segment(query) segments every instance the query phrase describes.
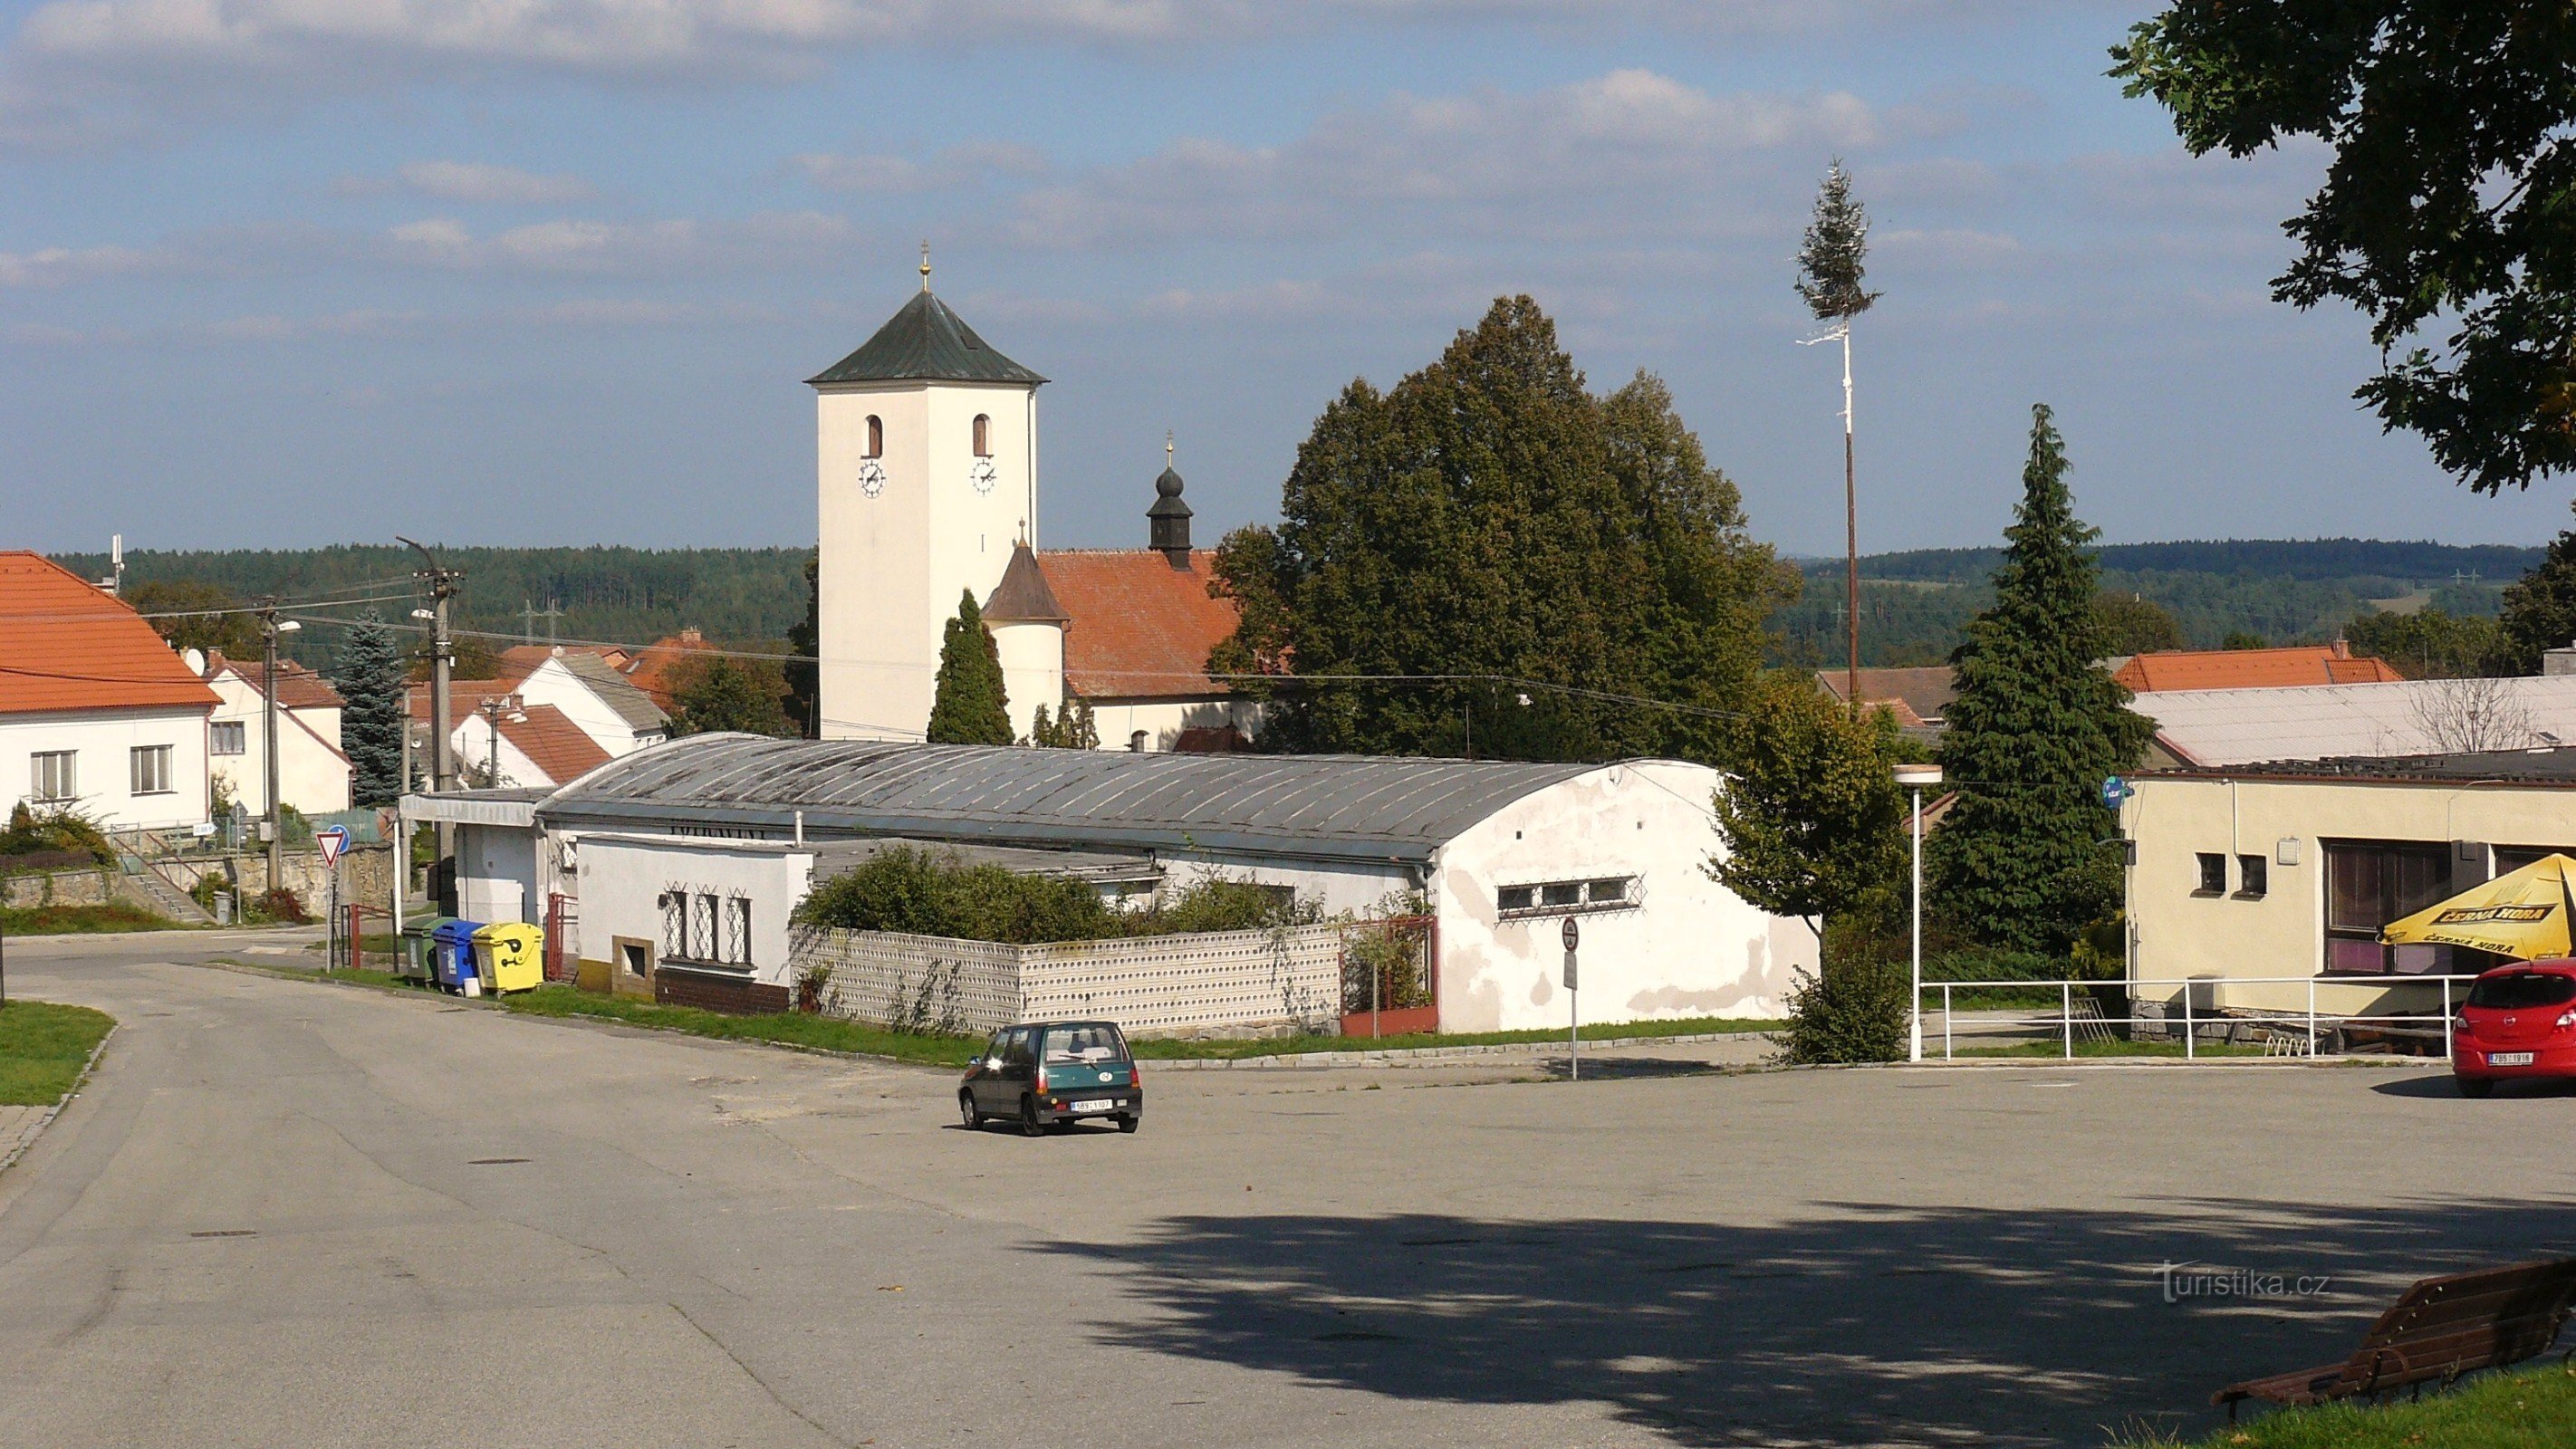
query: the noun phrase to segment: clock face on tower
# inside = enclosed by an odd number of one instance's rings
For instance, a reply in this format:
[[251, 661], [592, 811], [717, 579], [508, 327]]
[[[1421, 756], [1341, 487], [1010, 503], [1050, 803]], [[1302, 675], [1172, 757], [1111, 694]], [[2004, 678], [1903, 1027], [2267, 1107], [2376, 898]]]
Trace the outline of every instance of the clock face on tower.
[[886, 483], [885, 473], [878, 461], [869, 458], [860, 464], [858, 472], [859, 485], [866, 496], [873, 498], [881, 495]]
[[979, 458], [970, 466], [969, 479], [978, 494], [989, 494], [996, 485], [998, 476], [993, 464], [989, 459]]

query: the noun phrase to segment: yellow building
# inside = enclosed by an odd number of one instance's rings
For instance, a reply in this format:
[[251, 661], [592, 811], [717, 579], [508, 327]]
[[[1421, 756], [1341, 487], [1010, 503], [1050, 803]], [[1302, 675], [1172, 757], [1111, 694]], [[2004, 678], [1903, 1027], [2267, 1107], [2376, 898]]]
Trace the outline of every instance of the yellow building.
[[2442, 977], [2474, 975], [2500, 959], [2448, 945], [2380, 946], [2380, 927], [2544, 855], [2576, 846], [2576, 748], [2277, 763], [2161, 772], [2138, 777], [2120, 815], [2124, 832], [2136, 847], [2127, 882], [2131, 992], [2140, 1001], [2178, 1003], [2188, 985], [2196, 1010], [2300, 1012], [2309, 1006], [2336, 1015], [2442, 1011]]

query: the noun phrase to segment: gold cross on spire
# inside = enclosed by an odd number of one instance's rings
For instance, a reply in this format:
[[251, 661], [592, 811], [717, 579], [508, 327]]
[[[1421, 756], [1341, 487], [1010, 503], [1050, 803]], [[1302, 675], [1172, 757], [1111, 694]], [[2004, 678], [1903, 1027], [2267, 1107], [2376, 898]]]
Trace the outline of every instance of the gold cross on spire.
[[931, 265], [929, 244], [926, 239], [921, 242], [921, 259], [919, 270], [922, 280], [922, 291], [927, 294], [930, 290]]
[[1171, 429], [1167, 429], [1166, 446], [1166, 456], [1167, 468], [1172, 466], [1174, 450], [1174, 434]]

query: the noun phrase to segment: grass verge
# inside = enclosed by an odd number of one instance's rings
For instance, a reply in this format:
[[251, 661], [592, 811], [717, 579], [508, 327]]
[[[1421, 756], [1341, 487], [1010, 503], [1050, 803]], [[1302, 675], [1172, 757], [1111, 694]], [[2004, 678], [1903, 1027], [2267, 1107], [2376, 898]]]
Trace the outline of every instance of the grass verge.
[[112, 1016], [88, 1008], [44, 1002], [13, 1001], [0, 1009], [0, 1105], [51, 1106], [72, 1090], [92, 1052], [116, 1025]]
[[[1486, 1045], [1543, 1044], [1566, 1041], [1567, 1033], [1560, 1030], [1529, 1030], [1480, 1033], [1418, 1033], [1377, 1038], [1305, 1035], [1241, 1039], [1137, 1039], [1132, 1045], [1139, 1060], [1226, 1059], [1317, 1052], [1361, 1052]], [[1786, 1025], [1781, 1021], [1720, 1018], [1697, 1018], [1584, 1026], [1580, 1034], [1585, 1041], [1618, 1040], [1775, 1031]]]
[[2374, 1406], [2347, 1403], [2266, 1414], [2194, 1442], [2153, 1436], [2115, 1441], [2130, 1449], [2191, 1444], [2198, 1449], [2436, 1449], [2558, 1449], [2576, 1440], [2576, 1372], [2553, 1361], [2543, 1367], [2476, 1376], [2448, 1392], [2426, 1395], [2422, 1400]]
[[837, 1018], [795, 1013], [742, 1016], [600, 996], [566, 985], [556, 984], [500, 998], [502, 1008], [514, 1013], [550, 1017], [590, 1017], [720, 1039], [762, 1041], [824, 1050], [881, 1056], [919, 1064], [962, 1068], [975, 1054], [984, 1038], [905, 1034]]
[[44, 905], [20, 908], [0, 908], [0, 931], [11, 936], [105, 933], [190, 928], [186, 925], [124, 902], [91, 905]]

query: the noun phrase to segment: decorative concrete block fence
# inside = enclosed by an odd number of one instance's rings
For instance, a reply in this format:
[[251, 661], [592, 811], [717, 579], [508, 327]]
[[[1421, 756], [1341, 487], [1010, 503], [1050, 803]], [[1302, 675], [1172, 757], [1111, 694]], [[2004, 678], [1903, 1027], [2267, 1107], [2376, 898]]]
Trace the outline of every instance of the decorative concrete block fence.
[[1097, 1017], [1117, 1022], [1134, 1036], [1245, 1035], [1333, 1031], [1341, 1006], [1341, 929], [1325, 924], [1269, 930], [1173, 935], [1023, 946], [893, 933], [802, 927], [791, 938], [791, 975], [802, 982], [828, 970], [818, 1001], [823, 1013], [910, 1030], [975, 1034], [1021, 1020]]

